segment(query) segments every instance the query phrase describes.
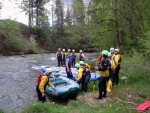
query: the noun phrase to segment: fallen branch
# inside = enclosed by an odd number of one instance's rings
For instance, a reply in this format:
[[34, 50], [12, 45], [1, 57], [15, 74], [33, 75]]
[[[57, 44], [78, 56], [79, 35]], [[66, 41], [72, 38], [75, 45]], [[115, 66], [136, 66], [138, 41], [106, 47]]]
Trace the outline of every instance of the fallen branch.
[[123, 102], [130, 104], [136, 105], [138, 104], [135, 104], [135, 103], [122, 100], [116, 97], [117, 100]]

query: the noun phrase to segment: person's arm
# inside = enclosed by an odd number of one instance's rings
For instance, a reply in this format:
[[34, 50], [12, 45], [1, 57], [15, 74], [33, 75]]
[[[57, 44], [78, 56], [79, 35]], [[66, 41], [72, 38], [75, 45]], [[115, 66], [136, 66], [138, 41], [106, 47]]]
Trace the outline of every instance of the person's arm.
[[39, 89], [41, 93], [42, 93], [46, 92], [44, 91], [44, 87], [48, 80], [48, 77], [47, 76], [43, 76], [41, 79], [41, 81], [39, 85]]
[[68, 59], [66, 59], [66, 64], [67, 72], [69, 72], [68, 61]]
[[62, 57], [63, 60], [64, 55], [63, 51], [62, 53], [61, 51]]
[[99, 65], [100, 63], [100, 56], [98, 56], [97, 61]]
[[49, 81], [48, 85], [53, 89], [55, 89], [55, 88], [51, 82]]
[[58, 52], [56, 52], [56, 57], [57, 59]]
[[116, 55], [114, 59], [116, 60], [114, 60], [115, 62], [116, 67], [118, 67], [119, 61], [119, 55]]
[[86, 67], [90, 72], [91, 66], [90, 65], [86, 63]]
[[85, 58], [85, 56], [82, 52], [82, 56], [81, 54], [83, 61]]

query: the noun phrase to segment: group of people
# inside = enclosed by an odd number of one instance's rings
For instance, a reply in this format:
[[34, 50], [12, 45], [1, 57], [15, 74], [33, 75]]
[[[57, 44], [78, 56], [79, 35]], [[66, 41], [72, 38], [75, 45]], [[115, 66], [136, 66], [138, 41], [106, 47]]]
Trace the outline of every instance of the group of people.
[[[121, 60], [121, 56], [119, 50], [119, 49], [110, 48], [110, 52], [106, 50], [104, 50], [101, 52], [100, 53], [97, 60], [97, 65], [95, 66], [95, 70], [98, 71], [100, 71], [100, 75], [98, 87], [99, 87], [99, 96], [95, 99], [102, 99], [103, 97], [106, 98], [107, 91], [106, 90], [106, 86], [109, 79], [110, 79], [113, 81], [113, 85], [118, 84], [119, 80], [119, 73]], [[83, 91], [87, 92], [88, 88], [88, 83], [90, 79], [91, 75], [90, 73], [91, 71], [91, 66], [87, 63], [86, 63], [84, 54], [83, 53], [81, 49], [79, 52], [79, 57], [73, 48], [72, 53], [70, 49], [69, 48], [67, 52], [66, 53], [64, 48], [61, 52], [60, 48], [59, 48], [56, 54], [56, 55], [58, 62], [58, 66], [65, 66], [66, 71], [67, 75], [68, 78], [72, 79], [73, 77], [71, 70], [71, 67], [73, 67], [77, 68], [77, 77], [76, 82], [80, 85], [81, 83], [82, 89]], [[39, 75], [39, 78], [36, 90], [38, 94], [38, 97], [39, 101], [46, 101], [45, 94], [44, 95], [45, 87], [48, 85], [54, 89], [56, 88], [49, 82], [49, 76], [51, 75], [52, 71], [52, 69], [51, 68], [47, 68], [44, 74], [43, 72], [40, 77]], [[78, 56], [79, 58], [78, 63], [76, 63], [77, 59]]]
[[[98, 95], [97, 99], [102, 99], [102, 97], [106, 97], [107, 92], [106, 90], [106, 86], [109, 79], [111, 79], [113, 83], [113, 85], [118, 84], [119, 80], [119, 73], [121, 60], [121, 56], [119, 50], [119, 49], [110, 48], [110, 51], [104, 50], [101, 52], [100, 53], [97, 60], [97, 66], [95, 66], [95, 70], [100, 71], [100, 75], [98, 87], [99, 87], [99, 97]], [[77, 53], [76, 55], [75, 50], [70, 51], [70, 49], [69, 48], [67, 53], [65, 53], [65, 62], [67, 77], [71, 79], [72, 79], [73, 75], [72, 77], [71, 67], [74, 67], [78, 69], [76, 82], [82, 85], [82, 91], [83, 89], [86, 93], [88, 89], [88, 83], [91, 75], [90, 72], [90, 65], [88, 65], [85, 61], [85, 57], [82, 51], [83, 50], [80, 50], [79, 57], [79, 63], [76, 63]], [[59, 48], [57, 53], [56, 53], [59, 63], [59, 59], [60, 59], [58, 54], [61, 54], [60, 48]], [[61, 57], [64, 58], [62, 53]]]
[[[88, 87], [88, 83], [91, 76], [90, 71], [90, 67], [91, 69], [90, 65], [85, 62], [85, 56], [82, 50], [79, 51], [79, 55], [77, 55], [77, 52], [76, 54], [74, 48], [71, 53], [70, 49], [68, 49], [68, 52], [65, 52], [65, 49], [63, 49], [62, 53], [60, 48], [58, 48], [58, 53], [57, 51], [56, 55], [58, 62], [58, 66], [60, 66], [60, 64], [64, 65], [62, 64], [64, 64], [66, 68], [67, 77], [71, 79], [73, 78], [72, 72], [71, 71], [71, 67], [73, 67], [74, 69], [74, 67], [78, 69], [76, 83], [77, 81], [77, 83], [82, 85], [82, 90], [86, 92], [87, 92]], [[78, 63], [75, 62], [79, 61], [78, 62]], [[78, 57], [78, 61], [77, 59]], [[60, 62], [64, 62], [62, 63]]]
[[[69, 57], [71, 64], [72, 67], [75, 67], [76, 60], [77, 61], [79, 60], [80, 62], [82, 59], [82, 62], [85, 58], [84, 54], [81, 49], [79, 52], [79, 56], [75, 51], [75, 49], [72, 49], [72, 52], [69, 48], [67, 51], [67, 53], [65, 49], [62, 49], [62, 52], [60, 47], [59, 49], [58, 47], [58, 51], [56, 52], [57, 62], [58, 60], [58, 64], [59, 68], [61, 66], [66, 66], [66, 58], [68, 58]], [[77, 59], [78, 57], [78, 60]]]

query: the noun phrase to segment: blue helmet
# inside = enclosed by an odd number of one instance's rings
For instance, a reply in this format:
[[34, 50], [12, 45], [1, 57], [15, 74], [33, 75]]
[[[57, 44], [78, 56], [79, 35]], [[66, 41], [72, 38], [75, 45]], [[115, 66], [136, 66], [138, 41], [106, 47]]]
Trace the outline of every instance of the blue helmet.
[[47, 69], [46, 68], [45, 66], [41, 66], [40, 69], [43, 73], [45, 73]]

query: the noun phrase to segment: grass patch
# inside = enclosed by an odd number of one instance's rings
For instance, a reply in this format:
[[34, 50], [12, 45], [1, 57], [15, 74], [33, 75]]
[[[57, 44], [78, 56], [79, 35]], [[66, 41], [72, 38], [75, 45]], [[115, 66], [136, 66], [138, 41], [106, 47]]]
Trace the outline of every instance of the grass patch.
[[0, 113], [4, 113], [4, 111], [0, 109]]

